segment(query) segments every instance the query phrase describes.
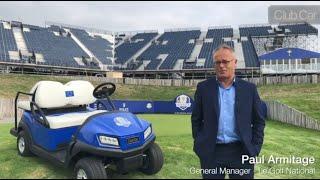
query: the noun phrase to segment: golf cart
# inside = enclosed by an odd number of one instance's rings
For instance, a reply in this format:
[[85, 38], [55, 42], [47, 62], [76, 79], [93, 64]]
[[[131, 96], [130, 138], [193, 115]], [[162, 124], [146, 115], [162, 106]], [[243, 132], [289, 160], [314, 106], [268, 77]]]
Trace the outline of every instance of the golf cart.
[[[36, 155], [46, 159], [55, 164], [66, 168], [70, 167], [74, 169], [74, 178], [82, 179], [93, 178], [95, 179], [110, 178], [109, 172], [114, 172], [125, 174], [134, 170], [139, 170], [148, 175], [155, 174], [161, 170], [163, 163], [163, 155], [161, 149], [155, 142], [155, 134], [153, 133], [151, 124], [137, 117], [132, 113], [117, 111], [109, 97], [114, 93], [116, 86], [112, 83], [104, 83], [99, 85], [95, 88], [89, 81], [71, 81], [64, 85], [62, 83], [53, 81], [40, 81], [31, 89], [30, 93], [18, 92], [15, 101], [15, 127], [10, 130], [11, 134], [17, 137], [17, 144], [18, 154], [22, 156], [29, 156]], [[18, 101], [20, 95], [25, 95], [29, 96], [29, 100], [25, 101]], [[20, 121], [18, 123], [18, 108], [22, 109], [23, 113]], [[88, 107], [88, 104], [97, 103], [97, 108]]]

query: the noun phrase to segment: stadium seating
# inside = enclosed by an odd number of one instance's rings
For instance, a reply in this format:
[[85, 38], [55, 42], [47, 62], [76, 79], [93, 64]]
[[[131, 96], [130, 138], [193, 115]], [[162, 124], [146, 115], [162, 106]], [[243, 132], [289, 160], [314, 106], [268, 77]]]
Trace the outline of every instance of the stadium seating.
[[[102, 64], [111, 66], [103, 66], [107, 68], [113, 67], [119, 70], [137, 70], [143, 64], [147, 63], [143, 61], [151, 61], [144, 68], [144, 70], [168, 70], [176, 68], [180, 68], [180, 62], [183, 62], [182, 67], [184, 69], [212, 68], [214, 64], [212, 57], [212, 53], [221, 43], [226, 43], [233, 47], [236, 40], [241, 43], [243, 56], [245, 63], [245, 67], [260, 67], [258, 56], [263, 51], [269, 51], [275, 49], [275, 45], [269, 42], [268, 46], [264, 46], [266, 43], [262, 41], [257, 41], [257, 38], [271, 36], [272, 38], [277, 34], [293, 35], [297, 36], [306, 34], [317, 35], [318, 31], [316, 27], [306, 23], [278, 25], [279, 26], [263, 25], [248, 25], [239, 27], [240, 39], [237, 33], [234, 37], [234, 29], [230, 27], [210, 27], [206, 33], [199, 30], [173, 30], [164, 32], [156, 39], [159, 34], [156, 32], [148, 32], [138, 33], [129, 38], [128, 34], [123, 33], [115, 35], [115, 43], [120, 44], [114, 49], [113, 43], [99, 35], [92, 35], [89, 31], [79, 28], [63, 27], [56, 25], [52, 25], [48, 27], [43, 27], [21, 23], [16, 21], [0, 23], [0, 61], [13, 62], [21, 63], [25, 61], [17, 60], [17, 51], [23, 60], [28, 56], [21, 52], [18, 48], [25, 49], [21, 42], [16, 42], [15, 38], [19, 39], [20, 28], [28, 51], [33, 54], [42, 54], [45, 62], [37, 61], [38, 64], [83, 68], [99, 68], [98, 64], [89, 60], [93, 54]], [[241, 48], [240, 44], [236, 44], [237, 52], [241, 52]], [[85, 65], [78, 65], [78, 60], [83, 62]], [[113, 56], [115, 57], [115, 62], [112, 62]], [[11, 25], [14, 29], [6, 27]], [[131, 61], [134, 57], [137, 61]], [[73, 58], [79, 57], [77, 61]], [[282, 47], [283, 43], [278, 46]], [[15, 58], [10, 59], [10, 56]]]
[[[212, 68], [214, 64], [213, 58], [212, 57], [212, 53], [217, 47], [223, 43], [225, 43], [232, 47], [234, 47], [234, 45], [232, 41], [227, 41], [226, 43], [223, 39], [223, 37], [233, 37], [233, 29], [231, 28], [225, 28], [223, 29], [209, 29], [207, 33], [206, 38], [213, 38], [213, 41], [211, 42], [204, 42], [199, 55], [198, 58], [203, 58], [207, 59], [205, 61], [204, 68]], [[200, 68], [198, 67], [189, 67], [192, 65], [186, 65], [186, 68]]]
[[60, 28], [60, 27], [55, 25], [51, 25], [48, 29], [51, 31], [63, 33], [67, 32], [62, 28]]
[[1, 24], [0, 22], [0, 57], [2, 61], [10, 61], [9, 54], [8, 50], [9, 51], [16, 51], [18, 50], [15, 41], [13, 33], [11, 29], [5, 29], [2, 22]]
[[314, 27], [309, 24], [305, 23], [301, 24], [297, 24], [285, 25], [279, 25], [278, 27], [282, 29], [288, 29], [291, 31], [289, 32], [285, 32], [285, 34], [308, 34], [306, 33], [311, 34], [317, 34], [318, 32], [317, 28]]
[[242, 41], [242, 47], [245, 63], [246, 67], [258, 67], [260, 66], [257, 54], [255, 50], [255, 49], [254, 45], [250, 36], [248, 37], [248, 41]]
[[185, 62], [184, 61], [183, 68], [184, 69], [197, 69], [204, 68], [204, 67], [202, 66], [198, 67], [200, 66], [196, 66], [196, 62], [187, 62], [189, 63]]
[[231, 28], [218, 28], [214, 29], [208, 29], [208, 31], [206, 35], [206, 38], [210, 38], [225, 37], [233, 37], [233, 29]]
[[155, 59], [151, 61], [150, 62], [145, 68], [145, 70], [156, 70], [156, 69], [161, 62], [161, 59]]
[[[89, 57], [71, 38], [72, 37], [57, 36], [50, 30], [51, 28], [32, 27], [25, 25], [31, 30], [28, 32], [23, 32], [29, 52], [31, 52], [43, 54], [45, 61], [45, 65], [63, 66], [72, 67], [81, 67], [74, 59], [74, 57]], [[58, 26], [58, 32], [60, 28]]]
[[241, 27], [239, 28], [240, 34], [240, 36], [264, 36], [273, 35], [276, 33], [267, 31], [270, 30], [272, 30], [272, 27], [270, 25], [266, 25], [266, 26], [249, 27]]
[[120, 68], [120, 70], [135, 70], [141, 66], [143, 62], [141, 61], [135, 61], [137, 62], [132, 62], [128, 63], [127, 68]]
[[159, 69], [173, 69], [175, 64], [178, 59], [188, 59], [195, 45], [195, 43], [189, 43], [189, 41], [193, 39], [193, 40], [198, 39], [202, 31], [198, 30], [191, 30], [189, 31], [182, 31], [168, 32], [164, 32], [157, 40], [157, 42], [155, 42], [137, 58], [140, 60], [150, 60], [152, 61], [157, 59], [160, 54], [169, 54], [160, 66]]
[[99, 36], [95, 36], [93, 37], [91, 36], [84, 30], [72, 28], [70, 29], [72, 33], [72, 34], [76, 36], [95, 56], [104, 64], [110, 64], [112, 63], [111, 59], [112, 55], [112, 46], [111, 48], [112, 43], [103, 38]]
[[155, 37], [159, 33], [138, 33], [131, 38], [131, 41], [125, 42], [119, 46], [115, 49], [117, 59], [116, 62], [118, 64], [123, 64], [128, 61], [130, 57], [131, 57], [136, 53]]
[[267, 36], [271, 35], [275, 35], [277, 33], [275, 33], [270, 25], [265, 25], [267, 26], [262, 26], [244, 27], [240, 27], [239, 29], [241, 38], [242, 37], [247, 37], [247, 41], [241, 41], [242, 45], [243, 54], [245, 62], [245, 66], [248, 67], [259, 67], [260, 65], [258, 57], [254, 44], [252, 40], [252, 37]]

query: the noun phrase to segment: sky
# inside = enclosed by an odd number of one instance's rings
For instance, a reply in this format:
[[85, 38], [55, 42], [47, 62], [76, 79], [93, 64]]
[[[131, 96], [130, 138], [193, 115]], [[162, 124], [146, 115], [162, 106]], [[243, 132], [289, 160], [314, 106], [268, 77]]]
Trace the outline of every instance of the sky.
[[9, 21], [14, 20], [33, 25], [44, 26], [48, 21], [111, 31], [117, 32], [128, 31], [155, 30], [162, 32], [167, 29], [182, 28], [200, 28], [204, 30], [212, 26], [224, 26], [228, 25], [236, 28], [242, 24], [255, 24], [268, 23], [268, 7], [271, 5], [320, 5], [320, 2], [299, 1], [291, 2], [267, 2], [269, 1], [261, 2], [198, 2], [186, 1], [188, 2], [175, 1], [171, 2], [167, 1], [163, 2], [129, 1], [109, 2], [91, 1], [68, 1], [64, 2], [58, 1], [57, 2], [51, 1], [25, 1], [19, 2], [9, 1], [0, 1], [0, 19]]

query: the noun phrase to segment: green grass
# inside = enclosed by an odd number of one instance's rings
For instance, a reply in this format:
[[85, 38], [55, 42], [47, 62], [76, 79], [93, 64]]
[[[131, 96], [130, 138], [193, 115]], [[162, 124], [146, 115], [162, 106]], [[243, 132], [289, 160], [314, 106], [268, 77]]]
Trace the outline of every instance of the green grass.
[[[157, 135], [157, 141], [163, 150], [165, 158], [165, 163], [163, 168], [156, 176], [146, 176], [141, 173], [136, 172], [123, 176], [115, 176], [115, 178], [201, 178], [201, 176], [196, 174], [190, 174], [189, 169], [192, 167], [199, 167], [199, 161], [192, 149], [192, 144], [190, 119], [190, 115], [141, 115], [139, 116], [152, 122], [155, 131]], [[316, 158], [316, 164], [306, 167], [316, 169], [315, 174], [308, 175], [304, 174], [297, 175], [291, 174], [265, 174], [260, 170], [271, 168], [284, 168], [288, 166], [292, 168], [301, 168], [304, 166], [283, 164], [279, 165], [265, 164], [258, 164], [255, 170], [256, 174], [255, 178], [320, 178], [320, 153], [319, 149], [320, 145], [319, 132], [296, 127], [272, 121], [268, 121], [265, 133], [265, 141], [261, 155], [268, 157], [271, 155], [282, 157], [292, 155], [306, 157], [312, 156]], [[37, 157], [32, 157], [24, 158], [17, 155], [16, 144], [16, 139], [9, 134], [9, 130], [12, 124], [0, 123], [0, 178], [69, 178], [71, 175], [70, 170], [61, 169], [52, 165], [44, 160]], [[263, 100], [277, 100], [297, 109], [320, 121], [320, 84], [290, 84], [288, 85], [271, 85], [258, 87], [259, 93]], [[193, 96], [196, 87], [168, 87], [146, 86], [124, 85], [117, 85], [117, 90], [113, 97], [114, 99], [151, 100], [171, 100], [181, 93], [183, 93]], [[41, 80], [50, 80], [59, 81], [63, 83], [70, 81], [70, 79], [61, 77], [57, 78], [47, 76], [25, 75], [1, 75], [0, 76], [0, 98], [14, 98], [17, 91], [29, 91], [34, 84]], [[91, 82], [96, 86], [100, 82]]]
[[263, 86], [259, 87], [259, 92], [262, 99], [267, 100], [277, 100], [294, 108], [300, 111], [305, 113], [309, 116], [314, 118], [320, 122], [320, 84], [290, 84], [288, 85], [273, 85]]
[[[178, 95], [182, 93], [189, 94], [187, 95], [193, 96], [194, 90], [195, 92], [195, 87], [163, 87], [159, 88], [158, 86], [148, 86], [124, 85], [118, 84], [117, 89], [115, 93], [112, 97], [115, 99], [119, 99], [142, 100], [172, 100]], [[32, 87], [40, 80], [49, 80], [58, 81], [64, 83], [68, 83], [71, 79], [67, 77], [59, 77], [59, 78], [48, 76], [32, 75], [10, 74], [0, 74], [0, 97], [5, 98], [14, 98], [17, 91], [29, 92]], [[102, 82], [91, 81], [95, 86]]]
[[[138, 172], [134, 172], [127, 175], [118, 175], [114, 178], [202, 178], [197, 174], [191, 174], [189, 170], [193, 167], [199, 168], [199, 160], [192, 150], [193, 142], [191, 135], [190, 115], [160, 115], [139, 115], [139, 117], [149, 120], [153, 125], [157, 138], [156, 142], [160, 145], [164, 153], [165, 160], [162, 170], [157, 174], [153, 176], [147, 176]], [[305, 168], [316, 168], [315, 174], [306, 175], [306, 174], [299, 175], [289, 174], [263, 174], [261, 170], [266, 169], [271, 167], [276, 168], [283, 168], [287, 167], [294, 168], [302, 168], [302, 165], [283, 164], [279, 165], [267, 164], [257, 164], [255, 170], [255, 178], [320, 178], [320, 153], [319, 149], [320, 145], [319, 132], [301, 128], [273, 121], [267, 121], [267, 125], [265, 131], [265, 139], [261, 155], [268, 157], [271, 155], [282, 157], [292, 155], [306, 157], [312, 156], [316, 159], [316, 163]], [[16, 139], [9, 134], [9, 130], [12, 124], [0, 124], [0, 178], [68, 178], [72, 175], [69, 170], [61, 169], [52, 165], [44, 160], [37, 157], [21, 157], [17, 155], [16, 144]]]

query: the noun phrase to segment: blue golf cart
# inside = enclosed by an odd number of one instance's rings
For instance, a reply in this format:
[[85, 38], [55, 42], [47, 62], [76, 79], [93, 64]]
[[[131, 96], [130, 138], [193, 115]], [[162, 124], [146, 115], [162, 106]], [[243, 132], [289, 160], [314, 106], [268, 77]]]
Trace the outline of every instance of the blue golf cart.
[[[104, 83], [94, 87], [89, 81], [84, 81], [76, 80], [63, 84], [59, 82], [51, 81], [40, 81], [31, 89], [30, 93], [18, 92], [15, 101], [15, 127], [10, 130], [11, 134], [17, 137], [17, 144], [18, 154], [22, 156], [29, 156], [36, 155], [46, 159], [59, 166], [66, 168], [73, 168], [73, 178], [82, 179], [102, 179], [111, 178], [110, 174], [114, 172], [125, 174], [134, 170], [139, 170], [144, 173], [150, 175], [154, 174], [160, 171], [163, 165], [163, 155], [161, 149], [155, 142], [155, 136], [150, 123], [144, 120], [140, 119], [132, 113], [116, 111], [110, 97], [116, 91], [116, 86], [112, 83]], [[18, 108], [23, 110], [22, 117], [18, 119]], [[19, 99], [20, 95], [26, 95], [29, 99], [21, 100]], [[89, 107], [93, 103], [97, 103], [96, 108]]]

